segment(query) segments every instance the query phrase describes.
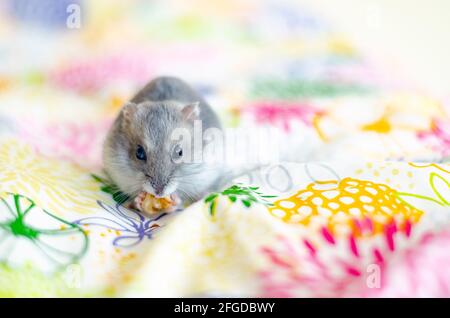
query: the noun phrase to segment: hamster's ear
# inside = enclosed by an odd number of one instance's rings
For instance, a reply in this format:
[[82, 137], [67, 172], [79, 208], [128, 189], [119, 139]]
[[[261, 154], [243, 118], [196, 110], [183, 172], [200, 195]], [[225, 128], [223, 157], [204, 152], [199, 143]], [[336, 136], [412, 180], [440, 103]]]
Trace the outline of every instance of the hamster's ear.
[[181, 109], [182, 114], [184, 119], [193, 121], [199, 118], [200, 113], [200, 109], [199, 102], [193, 102], [193, 103], [186, 105]]
[[121, 110], [124, 118], [128, 118], [129, 119], [133, 117], [137, 109], [137, 104], [136, 104], [132, 102], [129, 102], [125, 103]]
[[122, 120], [122, 125], [127, 126], [133, 119], [137, 110], [137, 104], [131, 102], [127, 102], [122, 108], [121, 112]]

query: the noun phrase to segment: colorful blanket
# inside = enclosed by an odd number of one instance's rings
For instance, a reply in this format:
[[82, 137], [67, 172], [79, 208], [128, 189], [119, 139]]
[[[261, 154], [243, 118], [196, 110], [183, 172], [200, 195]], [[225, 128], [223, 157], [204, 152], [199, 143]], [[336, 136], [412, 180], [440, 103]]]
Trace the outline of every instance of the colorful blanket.
[[[0, 297], [149, 296], [379, 297], [450, 297], [450, 165], [444, 162], [450, 153], [449, 109], [441, 101], [425, 95], [409, 80], [397, 78], [392, 69], [385, 69], [376, 57], [363, 56], [338, 32], [312, 12], [286, 1], [109, 1], [8, 1], [1, 5], [0, 30]], [[119, 205], [101, 173], [101, 148], [105, 134], [123, 103], [151, 78], [165, 74], [178, 76], [193, 84], [215, 108], [226, 127], [245, 128], [271, 127], [282, 137], [281, 161], [247, 173], [219, 192], [214, 192], [181, 211], [149, 217]], [[76, 13], [80, 9], [81, 25], [67, 23], [68, 13]], [[66, 11], [70, 2], [76, 9]], [[276, 151], [267, 145], [264, 152]]]

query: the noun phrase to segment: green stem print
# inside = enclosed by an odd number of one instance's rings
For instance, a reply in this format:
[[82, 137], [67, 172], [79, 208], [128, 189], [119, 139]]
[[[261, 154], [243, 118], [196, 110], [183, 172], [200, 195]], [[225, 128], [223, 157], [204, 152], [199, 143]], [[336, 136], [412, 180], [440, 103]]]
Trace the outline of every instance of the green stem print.
[[277, 197], [272, 195], [264, 195], [258, 191], [259, 187], [249, 187], [238, 184], [230, 187], [221, 192], [216, 192], [212, 193], [205, 198], [204, 202], [209, 205], [209, 211], [211, 216], [215, 215], [215, 210], [217, 203], [217, 199], [220, 195], [228, 197], [229, 201], [232, 203], [239, 201], [247, 208], [251, 207], [253, 203], [259, 203], [270, 207], [273, 204], [266, 199]]
[[444, 182], [446, 186], [450, 189], [450, 182], [446, 180], [443, 176], [440, 175], [435, 172], [431, 172], [429, 178], [429, 183], [431, 188], [435, 195], [435, 198], [424, 195], [415, 194], [404, 192], [400, 192], [397, 194], [400, 200], [406, 204], [411, 205], [403, 198], [414, 198], [429, 201], [437, 204], [444, 207], [446, 206], [450, 206], [450, 202], [442, 195], [441, 191], [438, 190], [437, 186], [436, 181], [440, 180]]
[[105, 178], [103, 178], [97, 175], [93, 174], [91, 176], [98, 182], [102, 185], [101, 188], [102, 191], [111, 195], [114, 201], [119, 204], [122, 204], [128, 201], [130, 198], [127, 194], [123, 193], [115, 184]]
[[259, 80], [254, 82], [251, 88], [250, 95], [256, 98], [294, 99], [312, 97], [333, 97], [351, 95], [367, 95], [373, 93], [373, 89], [357, 84], [346, 84], [321, 81], [295, 80], [266, 79], [268, 80]]
[[[53, 271], [78, 262], [88, 249], [88, 238], [86, 234], [79, 226], [54, 215], [36, 206], [32, 200], [22, 195], [9, 193], [4, 193], [0, 195], [0, 262], [6, 265], [10, 265], [10, 260], [16, 262], [12, 265], [17, 265], [17, 259], [21, 260], [22, 264], [29, 263], [42, 265], [44, 271]], [[16, 249], [22, 251], [20, 257], [14, 254]], [[27, 254], [22, 252], [27, 250]], [[45, 227], [41, 229], [41, 225]]]

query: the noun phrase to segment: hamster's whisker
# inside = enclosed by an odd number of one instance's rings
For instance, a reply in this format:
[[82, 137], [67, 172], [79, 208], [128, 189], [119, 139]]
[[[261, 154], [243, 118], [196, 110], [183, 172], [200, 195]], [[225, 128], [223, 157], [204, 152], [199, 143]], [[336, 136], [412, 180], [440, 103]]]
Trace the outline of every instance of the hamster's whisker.
[[191, 169], [189, 166], [189, 169], [185, 169], [189, 171], [190, 172], [183, 172], [175, 173], [171, 176], [176, 177], [183, 177], [188, 176], [197, 175], [204, 172], [213, 171], [217, 171], [217, 168], [209, 168], [200, 166], [198, 169]]
[[177, 175], [178, 174], [174, 174], [172, 177], [176, 179], [178, 179], [188, 176], [198, 175], [201, 172], [194, 172], [192, 173], [186, 173], [185, 175], [185, 173]]
[[180, 184], [182, 184], [193, 185], [198, 184], [198, 181], [186, 180], [185, 176], [191, 176], [198, 175], [198, 173], [193, 173], [195, 174], [190, 174], [184, 175], [177, 177], [175, 177], [172, 179]]
[[179, 193], [185, 196], [186, 198], [187, 199], [192, 202], [196, 201], [195, 200], [195, 197], [190, 193], [181, 189], [178, 189]]

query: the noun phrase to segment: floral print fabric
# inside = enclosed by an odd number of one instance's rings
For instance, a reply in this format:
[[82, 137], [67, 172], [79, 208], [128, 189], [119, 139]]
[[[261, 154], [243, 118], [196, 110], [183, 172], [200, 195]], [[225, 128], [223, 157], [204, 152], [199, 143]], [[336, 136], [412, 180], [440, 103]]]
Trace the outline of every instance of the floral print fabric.
[[[85, 15], [80, 29], [67, 30], [59, 9], [46, 17], [25, 15], [37, 2], [23, 0], [21, 6], [4, 5], [0, 22], [0, 296], [146, 296], [163, 297], [212, 295], [282, 297], [311, 297], [450, 296], [449, 253], [445, 250], [450, 220], [450, 167], [446, 160], [450, 150], [448, 105], [432, 96], [424, 96], [408, 82], [394, 77], [375, 60], [367, 58], [328, 24], [303, 7], [284, 1], [165, 1], [77, 1]], [[123, 103], [151, 78], [166, 74], [178, 76], [191, 83], [214, 107], [226, 127], [247, 128], [269, 127], [281, 135], [281, 161], [241, 175], [228, 186], [179, 211], [150, 217], [122, 207], [101, 176], [101, 146], [107, 131]], [[21, 33], [13, 27], [19, 22], [27, 32]], [[268, 153], [276, 151], [268, 146], [263, 150]]]

